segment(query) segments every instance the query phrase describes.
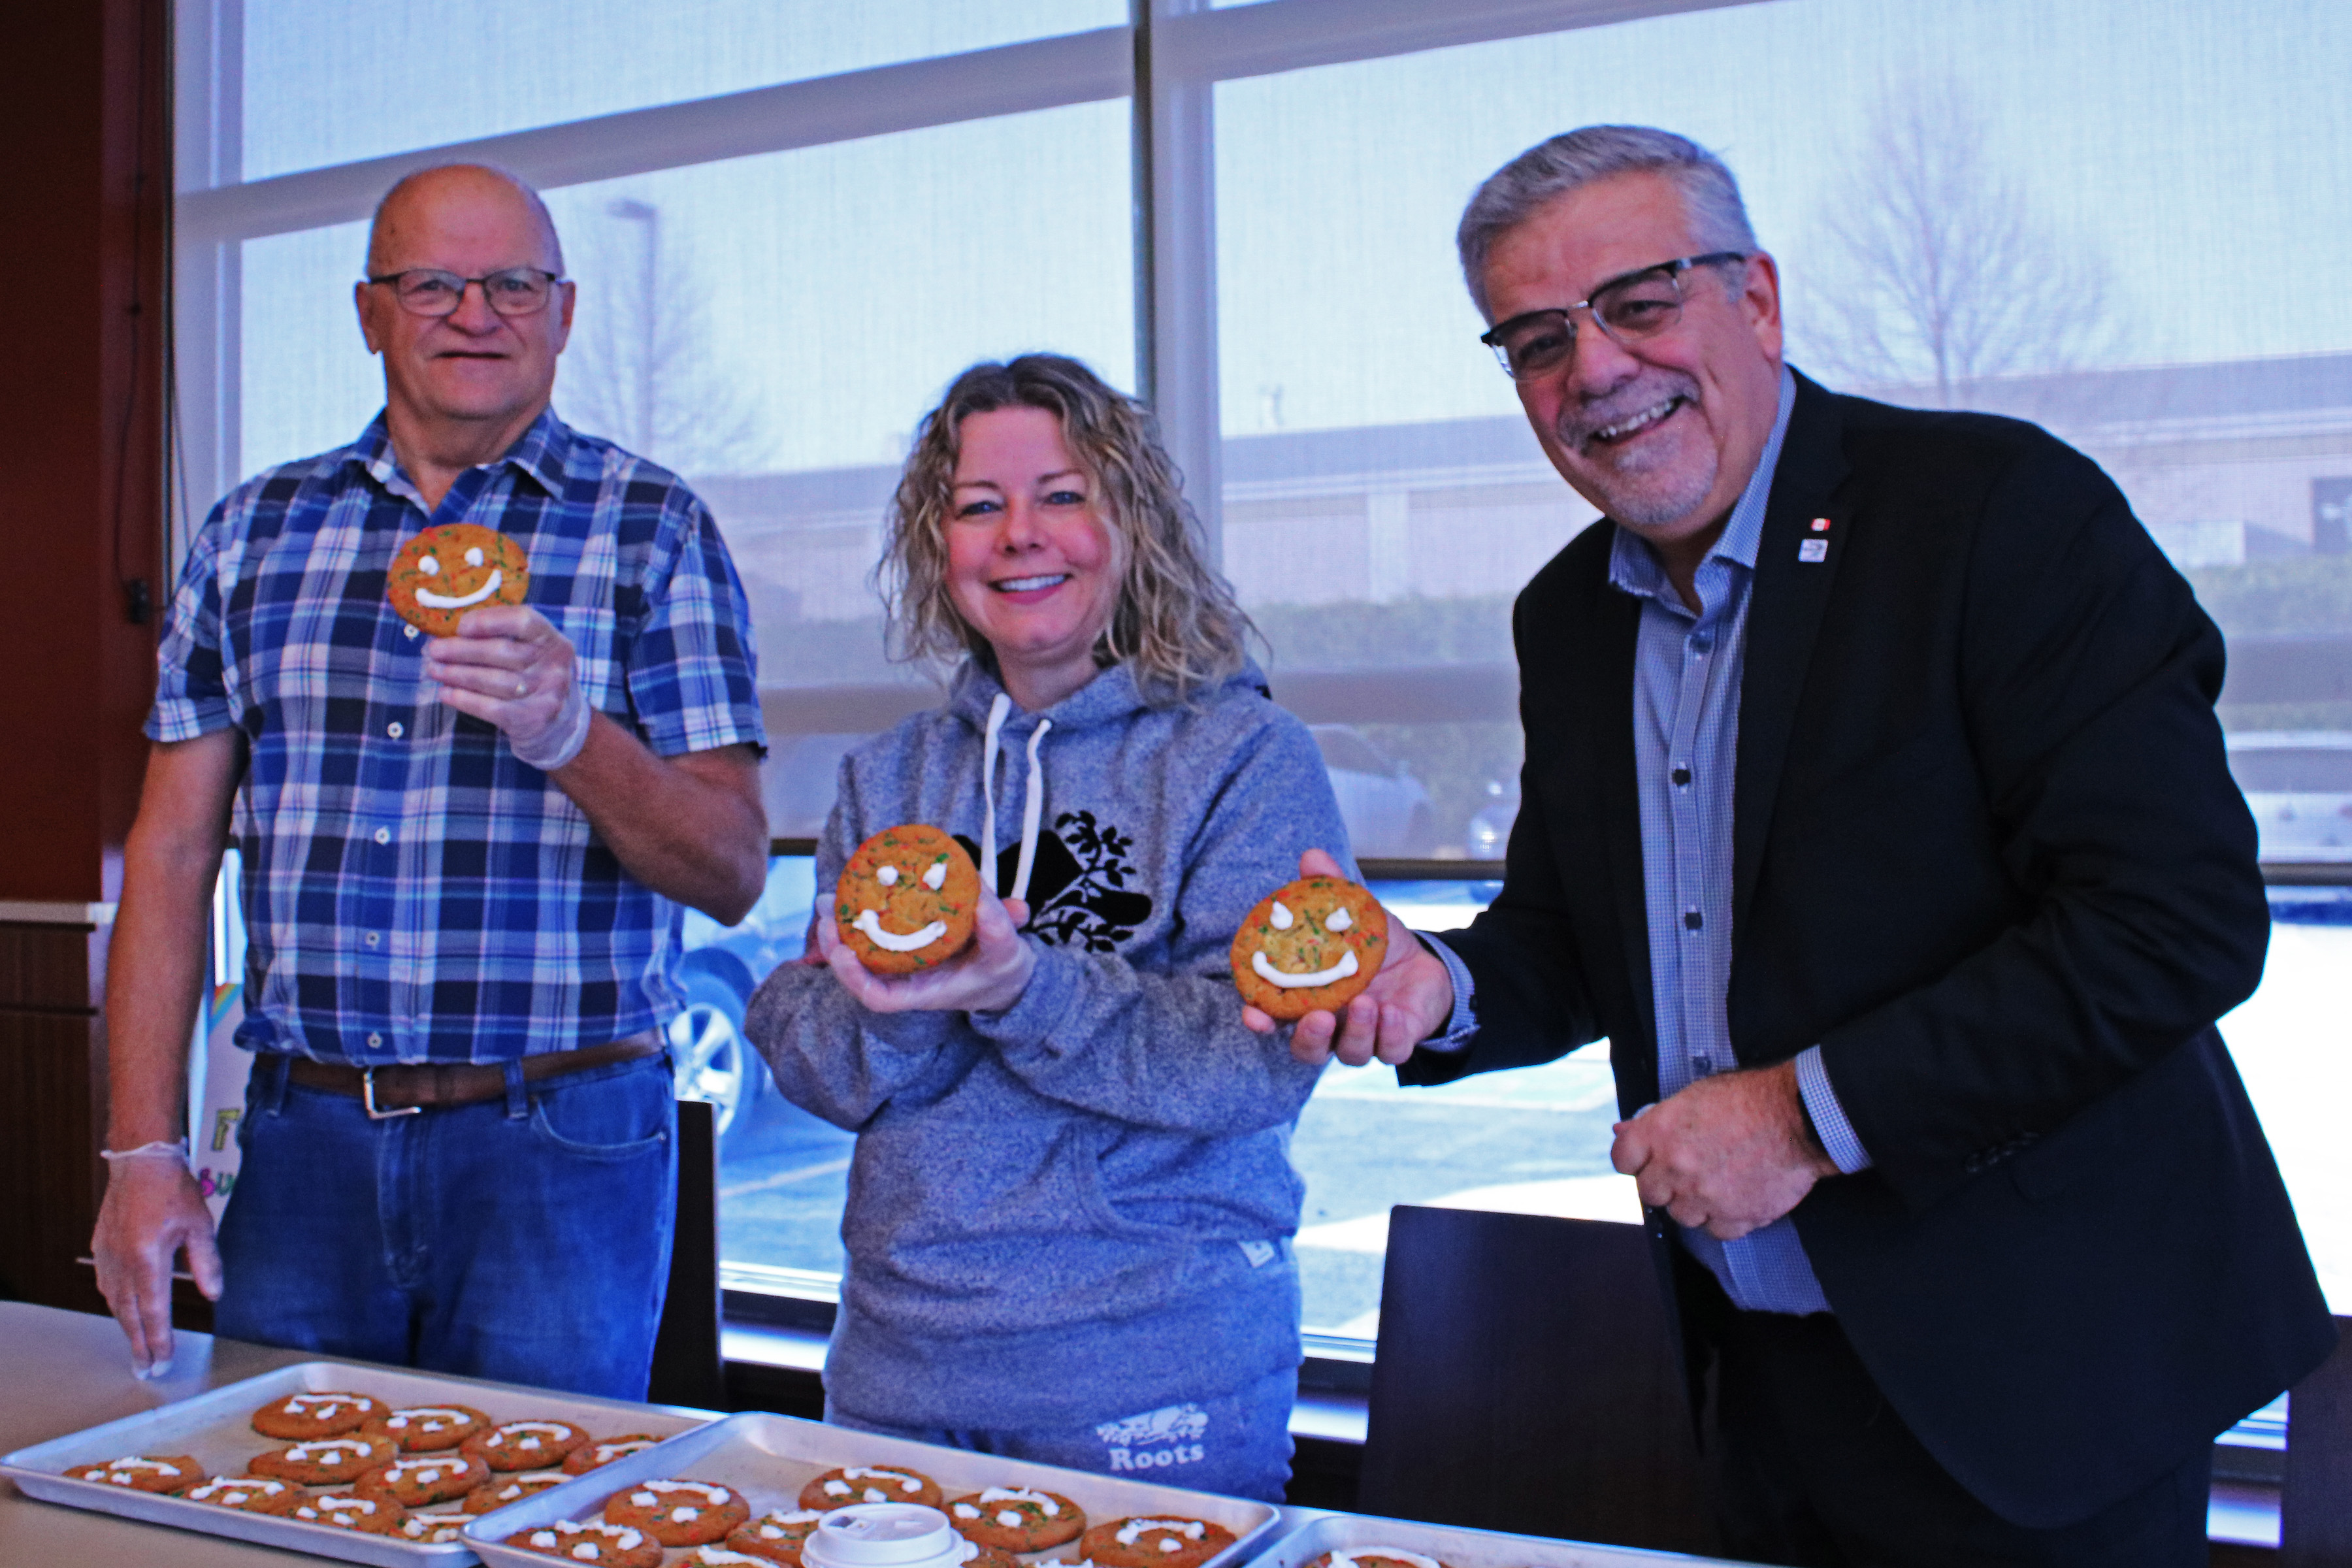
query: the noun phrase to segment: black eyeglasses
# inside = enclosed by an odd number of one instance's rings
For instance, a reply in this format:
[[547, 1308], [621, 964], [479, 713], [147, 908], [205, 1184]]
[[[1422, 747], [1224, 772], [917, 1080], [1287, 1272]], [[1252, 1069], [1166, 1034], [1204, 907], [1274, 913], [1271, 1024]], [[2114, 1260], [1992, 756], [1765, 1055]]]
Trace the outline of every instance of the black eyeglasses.
[[1682, 275], [1695, 267], [1747, 261], [1747, 252], [1720, 251], [1668, 261], [1614, 278], [1595, 289], [1589, 299], [1570, 306], [1523, 312], [1497, 324], [1478, 340], [1493, 349], [1505, 372], [1516, 381], [1534, 380], [1558, 371], [1572, 358], [1577, 338], [1574, 312], [1584, 310], [1609, 338], [1628, 348], [1673, 328], [1683, 310]]
[[518, 267], [471, 279], [443, 269], [413, 268], [364, 279], [368, 284], [391, 286], [401, 307], [412, 314], [434, 318], [448, 317], [458, 309], [468, 285], [480, 284], [486, 300], [495, 312], [505, 317], [529, 316], [547, 309], [556, 284], [566, 281], [560, 274], [531, 267]]

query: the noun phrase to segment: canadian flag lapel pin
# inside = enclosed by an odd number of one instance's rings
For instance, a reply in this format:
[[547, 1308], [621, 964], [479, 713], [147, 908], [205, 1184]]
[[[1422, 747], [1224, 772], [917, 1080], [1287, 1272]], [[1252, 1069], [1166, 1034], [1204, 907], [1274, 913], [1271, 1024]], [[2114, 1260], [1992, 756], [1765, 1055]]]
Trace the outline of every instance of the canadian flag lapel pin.
[[1826, 536], [1832, 526], [1831, 520], [1826, 517], [1815, 517], [1809, 525], [1809, 536], [1801, 541], [1798, 556], [1801, 563], [1818, 563], [1827, 561], [1829, 542]]

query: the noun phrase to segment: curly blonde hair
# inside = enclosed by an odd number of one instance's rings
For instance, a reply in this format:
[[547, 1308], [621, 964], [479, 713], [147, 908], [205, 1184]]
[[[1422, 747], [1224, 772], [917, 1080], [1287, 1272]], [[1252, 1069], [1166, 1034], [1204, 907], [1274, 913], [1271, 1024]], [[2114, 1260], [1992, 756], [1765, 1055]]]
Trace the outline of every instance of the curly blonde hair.
[[1155, 418], [1143, 404], [1113, 389], [1078, 361], [1053, 354], [1027, 354], [1006, 363], [984, 362], [963, 371], [919, 426], [887, 515], [886, 550], [875, 575], [887, 608], [892, 658], [954, 663], [970, 657], [993, 670], [993, 650], [955, 607], [949, 589], [947, 531], [962, 423], [970, 416], [1011, 407], [1039, 408], [1056, 416], [1066, 445], [1092, 482], [1096, 509], [1108, 526], [1118, 592], [1111, 620], [1093, 651], [1098, 668], [1128, 662], [1146, 700], [1157, 706], [1181, 704], [1243, 667], [1253, 626], [1225, 581], [1205, 562], [1199, 523], [1181, 496], [1180, 477], [1160, 443]]

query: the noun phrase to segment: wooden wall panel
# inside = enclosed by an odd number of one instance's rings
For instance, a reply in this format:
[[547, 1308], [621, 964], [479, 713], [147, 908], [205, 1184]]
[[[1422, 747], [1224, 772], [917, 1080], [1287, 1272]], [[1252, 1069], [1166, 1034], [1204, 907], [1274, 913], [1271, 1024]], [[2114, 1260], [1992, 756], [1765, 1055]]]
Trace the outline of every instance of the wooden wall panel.
[[88, 925], [0, 925], [0, 1009], [88, 1012], [97, 993], [92, 981], [102, 963], [102, 938]]
[[86, 1310], [100, 1309], [89, 1270], [76, 1261], [85, 1255], [103, 1183], [95, 1152], [103, 1117], [102, 1058], [94, 1017], [0, 1011], [0, 1106], [43, 1108], [38, 1119], [11, 1118], [9, 1135], [0, 1138], [0, 1188], [10, 1195], [0, 1206], [0, 1285], [19, 1298]]

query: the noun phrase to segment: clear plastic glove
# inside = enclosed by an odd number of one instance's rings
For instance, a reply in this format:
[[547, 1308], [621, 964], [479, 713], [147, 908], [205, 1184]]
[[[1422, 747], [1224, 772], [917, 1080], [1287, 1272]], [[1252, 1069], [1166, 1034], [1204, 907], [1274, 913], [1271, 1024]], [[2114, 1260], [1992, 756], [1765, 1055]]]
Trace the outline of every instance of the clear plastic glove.
[[567, 638], [538, 611], [526, 605], [486, 605], [467, 612], [455, 637], [432, 640], [425, 651], [426, 674], [441, 686], [444, 703], [498, 726], [518, 759], [551, 773], [572, 762], [585, 744], [593, 716], [573, 679], [574, 651]]

